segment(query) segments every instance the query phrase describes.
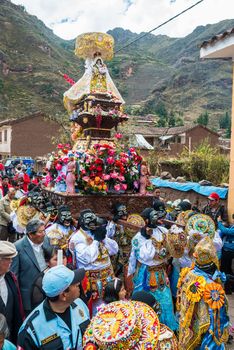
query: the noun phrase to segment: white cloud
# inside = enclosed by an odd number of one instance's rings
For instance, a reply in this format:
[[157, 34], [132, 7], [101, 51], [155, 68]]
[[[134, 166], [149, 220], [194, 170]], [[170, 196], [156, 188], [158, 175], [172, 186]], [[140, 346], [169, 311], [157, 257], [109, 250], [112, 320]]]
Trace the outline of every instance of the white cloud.
[[[178, 0], [174, 1], [166, 0], [65, 0], [12, 0], [13, 3], [24, 5], [27, 11], [31, 14], [35, 15], [39, 18], [59, 36], [65, 39], [71, 39], [84, 32], [95, 31], [105, 31], [119, 26], [137, 33], [150, 30], [186, 8], [197, 2], [197, 0]], [[209, 23], [215, 23], [221, 20], [234, 18], [234, 0], [205, 0], [200, 4], [191, 10], [155, 32], [155, 34], [165, 34], [175, 37], [184, 36], [190, 33], [199, 25], [205, 25]]]

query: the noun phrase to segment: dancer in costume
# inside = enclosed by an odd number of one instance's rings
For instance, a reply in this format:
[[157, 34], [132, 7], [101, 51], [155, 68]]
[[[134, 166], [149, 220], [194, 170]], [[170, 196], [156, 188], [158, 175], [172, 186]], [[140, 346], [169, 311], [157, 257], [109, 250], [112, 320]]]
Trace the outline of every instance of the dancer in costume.
[[76, 263], [79, 268], [84, 268], [90, 284], [90, 288], [92, 292], [92, 296], [95, 301], [102, 298], [103, 289], [109, 280], [114, 277], [114, 274], [110, 259], [109, 257], [118, 253], [118, 244], [112, 239], [106, 236], [106, 225], [100, 225], [98, 221], [99, 218], [89, 209], [85, 209], [80, 213], [79, 220], [80, 229], [72, 236], [70, 243], [70, 247], [75, 253]]
[[[132, 278], [128, 274], [128, 268], [129, 260], [131, 252], [131, 241], [138, 230], [133, 228], [129, 224], [144, 226], [144, 221], [141, 216], [137, 214], [133, 214], [129, 215], [125, 204], [121, 203], [117, 203], [114, 207], [114, 213], [113, 220], [109, 221], [107, 228], [108, 236], [114, 238], [118, 244], [119, 248], [118, 254], [113, 262], [114, 272], [117, 277], [123, 275], [124, 283], [128, 296], [132, 293], [133, 287]], [[121, 223], [118, 221], [121, 220]]]
[[76, 230], [73, 224], [73, 220], [72, 217], [71, 212], [68, 206], [64, 205], [63, 205], [58, 208], [58, 213], [56, 222], [54, 223], [46, 229], [46, 234], [50, 240], [50, 244], [53, 246], [62, 248], [63, 249], [67, 249], [68, 247], [68, 243], [71, 236], [75, 231]]
[[41, 200], [37, 203], [38, 198], [40, 194], [33, 192], [32, 191], [28, 197], [23, 197], [17, 200], [12, 202], [12, 209], [11, 217], [14, 229], [15, 229], [18, 235], [23, 235], [25, 232], [26, 226], [30, 220], [35, 219], [39, 219], [41, 220], [42, 215], [40, 211], [36, 208], [39, 203]]
[[[171, 281], [172, 293], [175, 298], [177, 291], [177, 286], [180, 270], [185, 267], [190, 267], [194, 259], [193, 254], [196, 246], [200, 240], [207, 236], [211, 238], [214, 244], [218, 257], [221, 255], [222, 241], [216, 229], [214, 221], [208, 216], [203, 214], [198, 214], [190, 210], [180, 213], [177, 218], [177, 222], [186, 226], [182, 231], [182, 228], [177, 228], [175, 232], [169, 232], [172, 233], [168, 237], [169, 248], [172, 247], [170, 250], [171, 255], [173, 258], [173, 269], [171, 277]], [[183, 250], [179, 251], [174, 250], [175, 245], [170, 243], [174, 239], [176, 239], [177, 234], [177, 240]], [[187, 242], [184, 240], [187, 239]]]
[[194, 254], [195, 262], [194, 267], [182, 269], [178, 285], [177, 308], [179, 312], [179, 348], [189, 350], [208, 350], [224, 350], [228, 337], [228, 328], [229, 322], [227, 301], [222, 282], [225, 280], [225, 275], [219, 271], [219, 264], [215, 248], [213, 242], [209, 237], [205, 237], [196, 245]]
[[141, 215], [145, 221], [145, 226], [136, 234], [132, 240], [132, 249], [129, 262], [128, 275], [134, 274], [134, 292], [142, 290], [149, 291], [156, 299], [160, 305], [162, 312], [159, 320], [173, 330], [179, 328], [174, 314], [172, 297], [170, 287], [169, 279], [166, 272], [168, 260], [170, 256], [167, 244], [167, 229], [163, 227], [159, 226], [160, 216], [153, 208], [146, 208]]

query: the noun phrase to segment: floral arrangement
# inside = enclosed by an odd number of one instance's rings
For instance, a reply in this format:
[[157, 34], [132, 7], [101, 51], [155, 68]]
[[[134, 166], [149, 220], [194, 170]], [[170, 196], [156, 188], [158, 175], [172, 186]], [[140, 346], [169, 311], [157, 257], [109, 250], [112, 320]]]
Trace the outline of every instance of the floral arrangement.
[[137, 191], [139, 184], [139, 168], [142, 158], [139, 156], [134, 148], [130, 148], [125, 152], [124, 147], [107, 144], [95, 144], [92, 150], [86, 151], [79, 161], [80, 170], [79, 187], [84, 190], [85, 193], [123, 193], [127, 191]]
[[[111, 144], [107, 143], [105, 144], [98, 143], [94, 145], [92, 149], [86, 150], [80, 150], [72, 151], [69, 144], [60, 144], [57, 146], [58, 150], [56, 154], [52, 154], [49, 160], [49, 164], [47, 167], [51, 174], [55, 182], [55, 190], [60, 189], [65, 185], [66, 175], [66, 168], [71, 156], [75, 159], [77, 163], [76, 180], [79, 191], [85, 194], [93, 194], [98, 193], [102, 194], [111, 193], [125, 193], [126, 191], [137, 192], [139, 188], [139, 170], [142, 159], [138, 154], [134, 148], [125, 149], [123, 145], [119, 145], [117, 142]], [[116, 139], [121, 140], [121, 134], [116, 134]]]

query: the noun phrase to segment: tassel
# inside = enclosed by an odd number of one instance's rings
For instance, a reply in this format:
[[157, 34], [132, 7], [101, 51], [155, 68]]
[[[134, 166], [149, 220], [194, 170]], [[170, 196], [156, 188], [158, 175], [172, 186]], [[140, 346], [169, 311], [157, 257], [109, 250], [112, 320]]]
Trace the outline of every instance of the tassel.
[[149, 280], [150, 288], [152, 288], [156, 289], [157, 287], [157, 281], [156, 276], [154, 271], [150, 271], [150, 278]]

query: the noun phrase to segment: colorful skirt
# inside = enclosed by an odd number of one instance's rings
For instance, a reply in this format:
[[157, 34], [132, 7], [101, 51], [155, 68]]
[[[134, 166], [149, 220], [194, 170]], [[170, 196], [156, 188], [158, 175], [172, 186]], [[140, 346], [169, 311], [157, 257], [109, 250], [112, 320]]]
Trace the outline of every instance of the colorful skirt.
[[152, 267], [142, 264], [138, 268], [133, 279], [134, 287], [134, 292], [143, 290], [152, 294], [160, 305], [160, 314], [159, 316], [160, 322], [164, 324], [174, 331], [178, 329], [178, 323], [174, 314], [174, 309], [169, 280], [165, 270], [165, 265], [154, 266]]

